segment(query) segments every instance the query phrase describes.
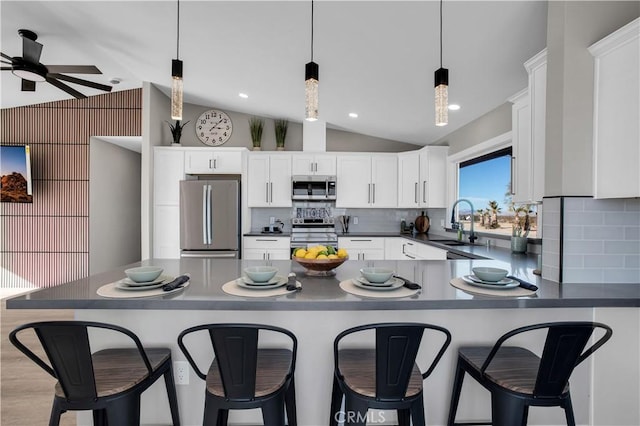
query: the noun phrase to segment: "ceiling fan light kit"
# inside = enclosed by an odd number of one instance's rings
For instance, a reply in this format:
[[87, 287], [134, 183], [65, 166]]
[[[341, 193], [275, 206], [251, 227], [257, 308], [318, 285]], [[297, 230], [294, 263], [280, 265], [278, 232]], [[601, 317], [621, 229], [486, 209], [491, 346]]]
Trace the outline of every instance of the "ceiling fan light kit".
[[177, 0], [177, 24], [176, 59], [172, 59], [172, 74], [171, 97], [171, 118], [174, 120], [182, 120], [183, 108], [183, 62], [179, 58], [179, 47], [180, 25], [180, 1]]
[[12, 66], [0, 68], [4, 71], [9, 71], [21, 79], [21, 91], [32, 92], [36, 90], [36, 82], [47, 82], [58, 88], [79, 99], [84, 99], [86, 96], [60, 80], [108, 92], [112, 90], [111, 86], [106, 85], [66, 75], [61, 73], [82, 74], [102, 74], [98, 68], [92, 65], [45, 65], [39, 62], [43, 45], [37, 42], [37, 33], [27, 29], [19, 29], [18, 33], [23, 41], [23, 57], [12, 57], [0, 52], [0, 56], [5, 59], [1, 62]]
[[440, 68], [436, 70], [434, 74], [435, 100], [435, 126], [444, 126], [448, 124], [448, 86], [449, 82], [448, 77], [448, 69], [442, 67], [442, 61], [442, 10], [443, 0], [440, 0]]
[[314, 24], [313, 26], [314, 18], [314, 3], [312, 0], [311, 5], [311, 61], [305, 65], [305, 119], [308, 121], [315, 121], [318, 119], [318, 115], [319, 73], [319, 65], [313, 61], [313, 48]]

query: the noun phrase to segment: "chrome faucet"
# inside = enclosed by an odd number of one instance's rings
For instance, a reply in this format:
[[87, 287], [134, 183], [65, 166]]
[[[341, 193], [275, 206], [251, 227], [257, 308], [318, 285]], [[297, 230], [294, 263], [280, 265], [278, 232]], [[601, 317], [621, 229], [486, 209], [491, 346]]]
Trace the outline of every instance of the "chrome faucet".
[[453, 205], [452, 210], [452, 214], [451, 219], [452, 229], [459, 229], [461, 224], [455, 220], [455, 208], [460, 202], [464, 202], [468, 203], [471, 209], [471, 222], [469, 236], [469, 240], [472, 245], [478, 238], [474, 232], [474, 213], [475, 211], [473, 205], [470, 200], [464, 199], [458, 199]]

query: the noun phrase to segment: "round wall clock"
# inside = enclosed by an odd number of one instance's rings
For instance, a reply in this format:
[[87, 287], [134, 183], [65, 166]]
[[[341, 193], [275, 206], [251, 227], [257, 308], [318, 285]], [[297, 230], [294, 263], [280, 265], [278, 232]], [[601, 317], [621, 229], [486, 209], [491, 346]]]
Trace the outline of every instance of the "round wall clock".
[[201, 114], [195, 124], [195, 130], [198, 138], [204, 145], [217, 146], [226, 143], [229, 139], [232, 133], [233, 128], [232, 121], [226, 113], [215, 109], [211, 109]]

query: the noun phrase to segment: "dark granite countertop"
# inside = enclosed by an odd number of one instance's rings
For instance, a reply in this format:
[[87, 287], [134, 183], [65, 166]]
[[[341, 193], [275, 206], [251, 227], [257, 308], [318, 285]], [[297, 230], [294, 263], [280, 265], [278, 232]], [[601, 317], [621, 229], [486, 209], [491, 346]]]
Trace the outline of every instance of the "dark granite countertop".
[[[224, 283], [240, 276], [244, 267], [266, 264], [262, 261], [185, 258], [173, 260], [154, 259], [135, 264], [163, 266], [166, 274], [175, 275], [187, 272], [191, 274], [191, 284], [184, 291], [154, 298], [124, 299], [109, 299], [96, 295], [97, 289], [104, 284], [119, 280], [125, 276], [123, 272], [130, 265], [51, 288], [38, 290], [7, 300], [6, 306], [10, 309], [116, 309], [183, 310], [280, 310], [284, 311], [389, 310], [545, 308], [610, 307], [640, 307], [640, 284], [558, 284], [533, 275], [533, 268], [523, 265], [515, 266], [499, 260], [381, 261], [365, 261], [349, 260], [339, 267], [334, 277], [308, 277], [301, 266], [292, 261], [269, 261], [284, 274], [294, 270], [303, 285], [303, 291], [276, 297], [247, 298], [228, 295], [220, 289]], [[472, 267], [488, 265], [509, 268], [514, 275], [538, 285], [540, 289], [535, 297], [508, 298], [479, 296], [466, 293], [451, 286], [449, 280], [470, 273]], [[399, 273], [422, 284], [423, 288], [420, 293], [408, 298], [368, 299], [346, 293], [339, 288], [340, 281], [358, 276], [360, 267], [372, 265], [390, 267]]]
[[290, 237], [291, 234], [290, 231], [276, 232], [267, 232], [255, 231], [251, 231], [242, 235], [245, 236], [259, 236], [280, 237]]

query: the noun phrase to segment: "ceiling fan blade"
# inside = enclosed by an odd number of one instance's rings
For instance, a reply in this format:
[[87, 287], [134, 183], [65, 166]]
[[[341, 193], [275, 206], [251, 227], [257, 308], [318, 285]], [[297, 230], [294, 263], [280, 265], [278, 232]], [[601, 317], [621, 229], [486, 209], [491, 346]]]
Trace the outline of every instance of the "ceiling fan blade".
[[10, 60], [8, 61], [12, 61], [13, 58], [1, 52], [0, 51], [0, 56], [2, 56], [4, 58]]
[[92, 65], [45, 65], [50, 73], [61, 73], [84, 74], [102, 74], [102, 72], [96, 67]]
[[22, 79], [21, 90], [24, 91], [31, 91], [31, 92], [35, 91], [36, 87], [36, 82], [24, 79]]
[[69, 86], [54, 78], [50, 77], [47, 76], [46, 79], [49, 83], [62, 90], [70, 94], [76, 98], [79, 99], [84, 99], [87, 97], [86, 96]]
[[48, 73], [48, 77], [56, 78], [60, 80], [64, 80], [69, 82], [74, 83], [104, 91], [111, 92], [112, 88], [111, 86], [106, 85], [74, 77], [56, 73]]
[[37, 42], [26, 37], [23, 37], [23, 58], [27, 61], [35, 64], [39, 63], [41, 53], [43, 45]]

